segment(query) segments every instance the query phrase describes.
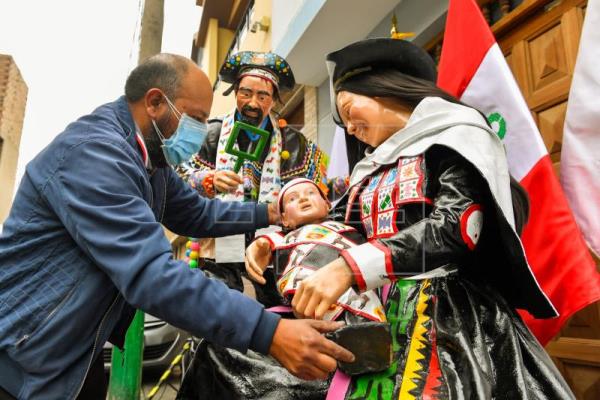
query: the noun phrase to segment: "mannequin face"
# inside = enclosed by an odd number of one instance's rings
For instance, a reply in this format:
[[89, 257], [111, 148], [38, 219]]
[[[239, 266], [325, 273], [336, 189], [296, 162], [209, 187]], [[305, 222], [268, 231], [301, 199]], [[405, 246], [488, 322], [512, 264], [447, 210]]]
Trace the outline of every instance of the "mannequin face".
[[238, 88], [236, 92], [236, 99], [237, 109], [242, 115], [245, 121], [255, 126], [259, 126], [262, 122], [269, 114], [274, 104], [274, 97], [273, 99], [274, 89], [272, 83], [264, 79], [253, 76], [245, 76], [240, 80]]
[[354, 136], [359, 140], [367, 144], [372, 147], [377, 147], [400, 129], [404, 128], [412, 112], [413, 111], [401, 105], [393, 99], [381, 98], [373, 98], [345, 91], [340, 91], [337, 95], [337, 107], [342, 121], [346, 127], [347, 133]]
[[292, 229], [311, 223], [318, 223], [322, 221], [327, 217], [329, 210], [329, 204], [322, 196], [318, 188], [313, 183], [304, 182], [292, 186], [285, 192], [282, 203], [282, 207], [283, 211], [281, 215], [282, 222], [285, 227]]

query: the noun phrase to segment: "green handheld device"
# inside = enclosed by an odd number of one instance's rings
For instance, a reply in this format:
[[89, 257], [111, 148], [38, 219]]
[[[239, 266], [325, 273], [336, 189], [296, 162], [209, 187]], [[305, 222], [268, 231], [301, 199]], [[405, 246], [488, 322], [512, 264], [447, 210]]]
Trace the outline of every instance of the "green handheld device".
[[[258, 161], [268, 140], [270, 135], [268, 131], [259, 128], [240, 121], [235, 121], [232, 131], [225, 148], [225, 152], [237, 157], [234, 167], [234, 172], [238, 173], [245, 160], [254, 161]], [[238, 135], [243, 130], [259, 135], [258, 143], [253, 153], [244, 152], [234, 148], [234, 144], [236, 143]]]

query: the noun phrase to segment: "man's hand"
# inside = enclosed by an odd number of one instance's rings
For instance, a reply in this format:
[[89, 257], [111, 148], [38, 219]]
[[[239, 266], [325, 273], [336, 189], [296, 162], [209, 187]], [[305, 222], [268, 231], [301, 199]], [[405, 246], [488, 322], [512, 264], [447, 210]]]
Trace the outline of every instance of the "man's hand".
[[245, 263], [246, 270], [250, 279], [260, 284], [264, 285], [266, 281], [263, 275], [271, 260], [271, 249], [269, 240], [262, 238], [258, 238], [251, 243], [246, 250]]
[[309, 318], [322, 319], [329, 307], [337, 301], [339, 297], [351, 287], [354, 282], [354, 277], [351, 269], [343, 258], [340, 257], [320, 269], [301, 281], [292, 301], [292, 307], [296, 316], [300, 318]]
[[326, 379], [330, 373], [336, 369], [337, 364], [336, 360], [347, 362], [354, 362], [354, 354], [324, 337], [322, 333], [330, 332], [342, 327], [344, 323], [329, 321], [299, 320], [281, 319], [275, 331], [270, 350], [270, 354], [282, 364], [289, 372], [298, 377], [305, 380]]
[[220, 192], [235, 192], [240, 184], [244, 183], [242, 179], [236, 172], [229, 170], [218, 170], [214, 172], [213, 184], [216, 190]]
[[280, 224], [281, 218], [277, 207], [277, 203], [275, 202], [273, 203], [269, 203], [268, 206], [268, 221], [270, 225], [276, 225]]

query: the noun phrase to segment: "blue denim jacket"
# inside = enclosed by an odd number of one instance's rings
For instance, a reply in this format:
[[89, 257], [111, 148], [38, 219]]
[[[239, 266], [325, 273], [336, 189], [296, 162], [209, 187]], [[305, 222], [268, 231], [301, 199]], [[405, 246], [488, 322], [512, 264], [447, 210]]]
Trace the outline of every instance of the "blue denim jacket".
[[201, 197], [178, 177], [171, 168], [158, 168], [150, 175], [145, 168], [135, 136], [135, 124], [124, 97], [104, 105], [73, 123], [28, 164], [0, 239], [0, 384], [20, 398], [67, 399], [77, 397], [91, 362], [99, 355], [106, 340], [122, 345], [125, 330], [132, 316], [132, 307], [139, 308], [176, 326], [220, 344], [243, 351], [251, 349], [267, 354], [279, 317], [266, 311], [256, 302], [172, 258], [171, 248], [160, 223], [179, 235], [199, 237], [225, 236], [253, 230], [268, 225], [266, 206], [253, 203], [222, 202]]

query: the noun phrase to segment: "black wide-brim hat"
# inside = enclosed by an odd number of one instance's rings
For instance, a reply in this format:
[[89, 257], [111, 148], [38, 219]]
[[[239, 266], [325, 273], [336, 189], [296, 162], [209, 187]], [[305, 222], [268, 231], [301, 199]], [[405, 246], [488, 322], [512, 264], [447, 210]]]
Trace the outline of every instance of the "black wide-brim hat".
[[232, 55], [225, 61], [220, 70], [219, 77], [222, 81], [233, 84], [237, 82], [241, 75], [246, 71], [253, 69], [260, 69], [271, 73], [276, 79], [275, 86], [280, 90], [292, 89], [295, 84], [295, 79], [290, 66], [284, 58], [272, 52], [266, 52], [242, 51]]
[[431, 57], [426, 51], [412, 43], [405, 40], [386, 38], [374, 38], [353, 43], [341, 49], [327, 55], [326, 61], [330, 79], [331, 101], [332, 114], [336, 123], [341, 124], [336, 105], [336, 90], [340, 82], [357, 75], [367, 73], [372, 70], [386, 68], [395, 69], [404, 74], [430, 81], [435, 83], [437, 74], [435, 63]]

